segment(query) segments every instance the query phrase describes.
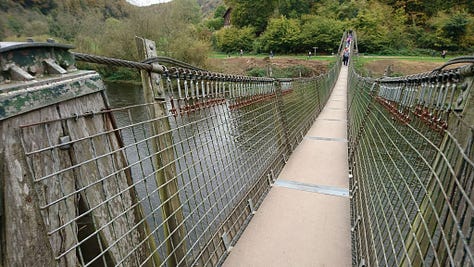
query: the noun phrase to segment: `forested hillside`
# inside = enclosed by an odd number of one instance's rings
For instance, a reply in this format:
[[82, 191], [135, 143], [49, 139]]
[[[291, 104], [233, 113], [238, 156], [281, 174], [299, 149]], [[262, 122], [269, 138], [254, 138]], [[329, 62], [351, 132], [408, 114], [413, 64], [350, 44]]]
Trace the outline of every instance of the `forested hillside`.
[[323, 0], [281, 0], [277, 1], [269, 0], [256, 1], [250, 0], [225, 0], [225, 4], [232, 8], [232, 23], [234, 27], [220, 30], [216, 33], [216, 45], [220, 50], [227, 51], [238, 49], [265, 51], [290, 52], [302, 52], [307, 51], [316, 46], [322, 51], [329, 53], [334, 51], [343, 30], [352, 29], [357, 30], [359, 39], [359, 47], [362, 52], [397, 54], [402, 53], [406, 54], [442, 50], [458, 51], [462, 53], [471, 52], [474, 44], [474, 0], [463, 1], [443, 0], [404, 0], [400, 1], [390, 0], [371, 1]]
[[15, 36], [32, 36], [46, 34], [50, 34], [63, 39], [69, 40], [74, 37], [77, 24], [80, 24], [79, 19], [92, 13], [100, 19], [105, 19], [111, 17], [120, 19], [127, 17], [130, 11], [133, 7], [124, 0], [14, 0], [0, 0], [0, 39]]
[[198, 3], [201, 7], [202, 12], [205, 18], [206, 17], [213, 16], [213, 14], [217, 7], [224, 5], [223, 0], [197, 0]]
[[[51, 36], [59, 42], [73, 44], [76, 51], [133, 60], [138, 60], [134, 37], [141, 36], [155, 40], [160, 54], [177, 58], [198, 65], [204, 65], [210, 50], [210, 33], [201, 23], [202, 19], [200, 8], [195, 0], [176, 0], [169, 3], [154, 5], [150, 7], [135, 7], [122, 0], [26, 0], [20, 1], [0, 0], [0, 40], [14, 40], [25, 41], [27, 37], [32, 37], [37, 41], [44, 41]], [[118, 79], [125, 79], [131, 75], [129, 71], [120, 69], [100, 68], [103, 75]]]
[[[472, 53], [474, 48], [474, 0], [455, 1], [451, 0], [381, 0], [377, 1], [359, 0], [259, 0], [175, 0], [169, 3], [143, 7], [135, 7], [122, 0], [0, 0], [0, 40], [25, 40], [28, 36], [40, 41], [52, 37], [59, 41], [76, 45], [76, 51], [137, 60], [134, 39], [136, 35], [155, 40], [161, 54], [177, 58], [203, 67], [210, 49], [233, 53], [239, 51], [265, 53], [272, 51], [279, 54], [296, 53], [306, 53], [317, 46], [319, 54], [335, 52], [343, 30], [353, 29], [357, 31], [359, 39], [359, 51], [368, 53], [403, 54], [436, 53], [445, 49], [452, 53]], [[223, 15], [230, 7], [232, 26], [223, 28]]]

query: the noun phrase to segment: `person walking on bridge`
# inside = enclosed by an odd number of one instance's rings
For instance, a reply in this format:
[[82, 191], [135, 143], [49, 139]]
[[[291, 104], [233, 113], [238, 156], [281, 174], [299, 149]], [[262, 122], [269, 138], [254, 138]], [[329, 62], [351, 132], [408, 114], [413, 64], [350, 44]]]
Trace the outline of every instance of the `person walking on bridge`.
[[344, 66], [347, 66], [348, 65], [349, 57], [350, 52], [348, 47], [347, 46], [344, 50], [342, 55], [343, 61]]

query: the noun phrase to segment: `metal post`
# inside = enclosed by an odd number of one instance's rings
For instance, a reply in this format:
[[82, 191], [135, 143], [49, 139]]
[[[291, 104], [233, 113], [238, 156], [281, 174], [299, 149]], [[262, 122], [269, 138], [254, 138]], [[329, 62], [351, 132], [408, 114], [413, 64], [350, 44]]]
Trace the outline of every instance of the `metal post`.
[[[167, 240], [168, 262], [168, 266], [186, 265], [186, 261], [185, 257], [186, 253], [185, 239], [184, 217], [180, 200], [177, 179], [177, 175], [175, 163], [172, 137], [170, 133], [170, 125], [167, 116], [164, 89], [162, 83], [160, 74], [145, 71], [141, 71], [142, 83], [144, 90], [145, 102], [154, 104], [153, 112], [152, 116], [158, 119], [154, 122], [151, 135], [157, 137], [153, 144], [156, 155], [154, 159], [157, 168], [156, 179], [159, 190], [160, 199], [162, 204], [162, 213], [164, 224], [165, 239]], [[139, 56], [144, 59], [152, 58], [157, 56], [155, 42], [144, 38], [136, 37], [136, 40]], [[157, 64], [156, 68], [162, 67]]]

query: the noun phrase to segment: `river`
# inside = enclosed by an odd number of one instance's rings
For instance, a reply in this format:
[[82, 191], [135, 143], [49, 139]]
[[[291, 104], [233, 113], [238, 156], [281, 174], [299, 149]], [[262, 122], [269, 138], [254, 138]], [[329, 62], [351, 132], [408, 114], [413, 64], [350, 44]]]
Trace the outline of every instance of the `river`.
[[[194, 246], [193, 252], [206, 242], [225, 218], [230, 214], [236, 203], [242, 199], [254, 182], [278, 153], [278, 140], [274, 130], [276, 126], [275, 101], [268, 100], [254, 107], [230, 111], [226, 104], [217, 105], [181, 116], [170, 116], [169, 121], [172, 131], [175, 156], [175, 164], [182, 207], [185, 219], [187, 246]], [[126, 147], [126, 156], [131, 168], [133, 180], [137, 185], [135, 187], [151, 229], [162, 228], [160, 201], [155, 180], [153, 164], [153, 145], [149, 139], [151, 123], [144, 123], [151, 112], [150, 108], [138, 107], [124, 111], [114, 112], [118, 127], [123, 127], [133, 124], [137, 125], [120, 131]], [[106, 91], [111, 108], [125, 107], [144, 103], [143, 91], [140, 85], [120, 83], [108, 83]], [[159, 240], [165, 239], [160, 229], [154, 236]]]

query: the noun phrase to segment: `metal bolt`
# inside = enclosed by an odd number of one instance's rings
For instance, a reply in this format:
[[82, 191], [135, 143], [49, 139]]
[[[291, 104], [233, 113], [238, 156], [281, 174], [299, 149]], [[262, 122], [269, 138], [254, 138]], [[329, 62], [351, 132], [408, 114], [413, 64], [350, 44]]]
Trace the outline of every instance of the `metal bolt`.
[[28, 72], [34, 74], [38, 73], [37, 72], [37, 67], [33, 65], [28, 67]]
[[224, 232], [221, 237], [224, 245], [228, 253], [229, 252], [231, 251], [233, 247], [231, 246], [231, 242], [227, 233], [228, 232]]
[[256, 210], [255, 209], [254, 204], [251, 198], [249, 198], [248, 201], [249, 206], [251, 213], [252, 214], [256, 214]]
[[62, 144], [62, 145], [58, 147], [62, 150], [66, 150], [70, 148], [71, 146], [70, 141], [71, 143], [71, 139], [69, 135], [65, 136], [60, 137], [60, 144]]
[[149, 46], [150, 50], [154, 50], [154, 47], [151, 43]]

